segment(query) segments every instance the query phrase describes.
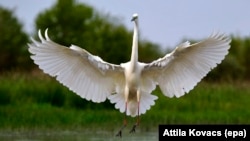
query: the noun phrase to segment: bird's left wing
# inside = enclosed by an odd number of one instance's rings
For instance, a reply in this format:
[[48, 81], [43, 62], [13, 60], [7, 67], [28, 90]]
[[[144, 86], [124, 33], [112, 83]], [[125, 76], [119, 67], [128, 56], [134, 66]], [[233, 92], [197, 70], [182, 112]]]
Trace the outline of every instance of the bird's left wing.
[[218, 34], [214, 34], [208, 38], [198, 43], [190, 45], [190, 43], [186, 42], [178, 46], [174, 51], [159, 59], [148, 64], [145, 64], [142, 73], [142, 78], [145, 80], [151, 80], [158, 84], [164, 95], [171, 97], [175, 96], [179, 97], [183, 95], [193, 89], [196, 84], [212, 69], [218, 64], [222, 61], [227, 54], [230, 47], [230, 42], [231, 40], [223, 35]]
[[115, 87], [120, 84], [124, 80], [124, 76], [123, 69], [120, 65], [116, 65], [108, 63], [104, 61], [99, 57], [91, 54], [85, 50], [81, 48], [74, 45], [70, 46], [70, 48], [60, 45], [54, 42], [49, 38], [46, 29], [45, 36], [45, 40], [40, 31], [39, 32], [39, 37], [41, 42], [32, 39], [33, 43], [29, 44], [29, 52], [34, 55], [30, 56], [38, 66], [46, 73], [54, 77], [61, 83], [80, 96], [88, 100], [92, 100], [94, 102], [102, 102], [106, 100], [107, 96], [114, 92], [115, 92]]

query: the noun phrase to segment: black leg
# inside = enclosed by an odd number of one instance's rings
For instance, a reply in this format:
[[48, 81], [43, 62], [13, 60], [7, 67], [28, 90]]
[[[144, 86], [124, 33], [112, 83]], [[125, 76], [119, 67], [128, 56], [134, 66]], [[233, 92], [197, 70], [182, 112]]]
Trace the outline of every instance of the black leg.
[[133, 126], [129, 133], [135, 133], [135, 130], [137, 126], [136, 124], [134, 125]]
[[122, 130], [126, 127], [125, 123], [121, 128], [116, 135], [118, 137], [122, 137]]

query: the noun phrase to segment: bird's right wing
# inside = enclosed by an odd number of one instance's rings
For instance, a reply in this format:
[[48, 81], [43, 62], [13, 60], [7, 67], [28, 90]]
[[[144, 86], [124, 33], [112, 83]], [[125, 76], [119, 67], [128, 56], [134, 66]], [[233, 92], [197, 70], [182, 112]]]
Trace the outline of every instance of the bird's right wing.
[[159, 59], [148, 64], [145, 64], [144, 68], [142, 72], [142, 78], [145, 80], [151, 80], [158, 84], [159, 84], [160, 88], [165, 95], [171, 97], [175, 96], [179, 97], [183, 95], [193, 89], [196, 85], [203, 77], [207, 75], [208, 72], [219, 64], [224, 58], [228, 53], [230, 46], [230, 39], [224, 35], [214, 34], [208, 38], [198, 43], [190, 45], [190, 43], [186, 42], [177, 47], [174, 51]]
[[99, 57], [91, 54], [85, 50], [79, 47], [73, 45], [69, 48], [58, 44], [52, 41], [48, 36], [46, 29], [45, 36], [45, 40], [40, 31], [39, 32], [39, 37], [41, 42], [32, 39], [33, 43], [29, 45], [29, 52], [34, 55], [30, 56], [38, 66], [46, 73], [52, 76], [56, 77], [57, 80], [83, 98], [90, 100], [94, 102], [101, 102], [106, 100], [107, 96], [116, 91], [116, 85], [123, 85], [124, 79], [124, 72], [123, 68], [119, 65], [111, 64], [104, 61]]

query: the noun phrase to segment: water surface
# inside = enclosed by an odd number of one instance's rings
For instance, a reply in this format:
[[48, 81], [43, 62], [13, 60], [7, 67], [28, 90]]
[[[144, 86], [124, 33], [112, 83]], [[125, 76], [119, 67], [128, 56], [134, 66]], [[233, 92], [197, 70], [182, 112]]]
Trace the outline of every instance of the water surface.
[[118, 137], [115, 136], [115, 132], [107, 131], [96, 130], [94, 131], [44, 131], [40, 132], [36, 131], [18, 131], [0, 131], [0, 140], [3, 141], [157, 141], [158, 139], [158, 132], [153, 131], [147, 132], [149, 131], [142, 132], [138, 131], [135, 133], [130, 134], [128, 131], [124, 131], [123, 134], [122, 138]]

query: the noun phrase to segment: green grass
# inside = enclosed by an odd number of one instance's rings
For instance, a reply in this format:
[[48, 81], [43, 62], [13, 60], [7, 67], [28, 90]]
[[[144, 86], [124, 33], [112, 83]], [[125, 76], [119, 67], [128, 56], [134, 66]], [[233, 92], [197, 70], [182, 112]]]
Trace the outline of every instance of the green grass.
[[[11, 74], [0, 75], [0, 130], [27, 129], [93, 129], [97, 127], [112, 131], [118, 129], [122, 124], [124, 115], [114, 108], [114, 106], [107, 101], [100, 104], [89, 102], [80, 98], [80, 97], [73, 93], [53, 79], [45, 75], [23, 74], [9, 73]], [[211, 83], [201, 82], [191, 92], [179, 98], [170, 98], [163, 96], [158, 88], [154, 93], [159, 97], [154, 106], [145, 114], [141, 116], [141, 124], [140, 128], [143, 130], [148, 130], [152, 128], [157, 128], [159, 124], [199, 124], [203, 123], [208, 124], [250, 124], [250, 90], [249, 83], [238, 82], [232, 83]], [[129, 124], [132, 126], [136, 119], [134, 118], [128, 117]]]

